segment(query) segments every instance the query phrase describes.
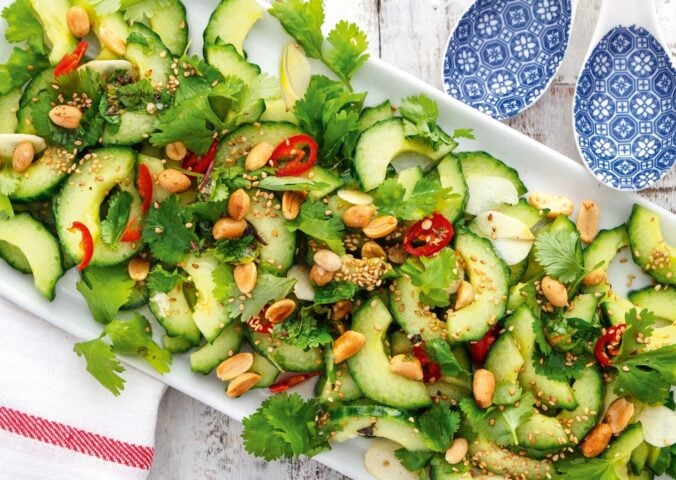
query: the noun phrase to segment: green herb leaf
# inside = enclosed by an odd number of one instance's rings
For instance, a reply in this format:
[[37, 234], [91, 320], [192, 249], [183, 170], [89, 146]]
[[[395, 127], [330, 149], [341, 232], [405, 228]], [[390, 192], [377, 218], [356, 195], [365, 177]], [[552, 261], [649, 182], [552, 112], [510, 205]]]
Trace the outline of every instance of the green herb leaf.
[[0, 95], [4, 95], [17, 88], [21, 87], [43, 70], [50, 67], [49, 61], [47, 57], [31, 50], [25, 50], [21, 48], [14, 48], [11, 53], [6, 63], [0, 65]]
[[288, 225], [291, 230], [299, 230], [311, 237], [327, 246], [336, 253], [340, 255], [345, 255], [345, 248], [343, 243], [343, 239], [345, 228], [341, 218], [335, 215], [326, 215], [326, 205], [320, 202], [304, 202], [301, 207], [299, 215], [294, 221]]
[[425, 343], [425, 349], [431, 359], [440, 365], [442, 376], [463, 377], [467, 378], [469, 374], [460, 364], [452, 351], [448, 342], [441, 339], [434, 339]]
[[439, 403], [435, 405], [420, 416], [418, 420], [420, 431], [422, 432], [425, 444], [431, 449], [436, 452], [445, 452], [452, 440], [460, 425], [460, 416], [458, 412], [450, 409], [448, 405]]
[[401, 271], [411, 277], [413, 284], [421, 290], [420, 301], [427, 305], [435, 307], [444, 307], [450, 304], [450, 296], [446, 290], [458, 277], [454, 270], [456, 270], [456, 257], [454, 251], [449, 248], [444, 248], [437, 255], [430, 257], [409, 257], [404, 265], [401, 266]]
[[128, 223], [133, 198], [129, 192], [123, 191], [119, 191], [111, 197], [108, 207], [108, 212], [105, 220], [101, 221], [101, 237], [106, 244], [113, 246], [117, 246], [123, 233]]
[[268, 176], [260, 180], [258, 187], [265, 190], [274, 191], [307, 191], [314, 188], [320, 188], [318, 184], [312, 180], [300, 177], [286, 177]]
[[[246, 322], [260, 313], [263, 308], [268, 304], [286, 297], [290, 294], [295, 284], [295, 279], [282, 278], [264, 273], [259, 275], [254, 289], [251, 293], [251, 298], [242, 301], [238, 298], [233, 302], [231, 311], [233, 318], [241, 316], [242, 322]], [[240, 311], [240, 305], [244, 306]]]
[[32, 53], [46, 56], [50, 53], [44, 40], [44, 30], [36, 14], [33, 9], [29, 0], [15, 0], [12, 4], [2, 10], [2, 17], [7, 21], [7, 28], [5, 32], [5, 37], [9, 43], [26, 43]]
[[110, 345], [106, 344], [100, 337], [92, 340], [75, 344], [73, 350], [80, 357], [84, 357], [87, 371], [98, 381], [115, 395], [119, 395], [124, 388], [125, 380], [118, 374], [126, 371], [115, 356]]
[[329, 33], [327, 39], [332, 48], [327, 49], [325, 56], [326, 62], [331, 70], [335, 72], [344, 80], [349, 80], [361, 67], [368, 60], [369, 55], [366, 51], [368, 47], [368, 40], [366, 35], [356, 24], [345, 21], [340, 21]]
[[105, 324], [111, 321], [118, 313], [121, 307], [127, 303], [131, 295], [135, 282], [129, 276], [125, 268], [105, 267], [98, 267], [90, 266], [83, 273], [83, 278], [76, 285], [77, 290], [82, 294], [94, 318], [97, 322]]
[[224, 263], [230, 263], [234, 262], [241, 263], [245, 263], [253, 261], [258, 256], [258, 252], [256, 244], [252, 235], [246, 235], [236, 239], [216, 241], [213, 251], [215, 257], [220, 261]]
[[287, 319], [282, 323], [275, 326], [272, 331], [273, 337], [281, 339], [286, 343], [297, 346], [305, 350], [331, 344], [333, 339], [325, 322], [320, 321], [314, 314], [323, 314], [326, 318], [331, 309], [319, 309], [311, 307], [301, 308], [300, 314]]
[[148, 211], [143, 230], [143, 241], [149, 245], [151, 252], [155, 258], [164, 262], [175, 264], [181, 261], [185, 254], [189, 252], [193, 244], [199, 240], [193, 228], [187, 228], [186, 224], [192, 223], [192, 215], [188, 207], [180, 204], [177, 196], [171, 196], [159, 204], [159, 208], [152, 208]]
[[118, 354], [142, 357], [152, 367], [158, 372], [162, 374], [169, 372], [172, 359], [172, 355], [170, 351], [160, 347], [152, 340], [150, 322], [142, 315], [133, 311], [132, 318], [123, 320], [119, 319], [114, 320], [107, 324], [104, 330], [111, 340], [113, 351]]
[[455, 141], [437, 125], [438, 109], [437, 103], [425, 94], [419, 94], [421, 95], [409, 97], [403, 100], [399, 108], [400, 113], [404, 119], [404, 125], [406, 136], [429, 144], [436, 148], [442, 145], [448, 145], [454, 147], [457, 145]]
[[502, 446], [509, 445], [518, 445], [516, 430], [534, 414], [533, 404], [534, 400], [532, 393], [528, 392], [522, 396], [517, 406], [513, 405], [502, 408], [492, 407], [483, 410], [478, 407], [473, 399], [465, 398], [460, 401], [460, 408], [467, 418], [471, 427], [482, 439], [495, 442]]
[[429, 463], [434, 455], [434, 452], [416, 452], [410, 451], [404, 448], [400, 448], [395, 451], [395, 455], [405, 469], [415, 472], [422, 469]]
[[437, 176], [433, 175], [426, 175], [416, 183], [410, 195], [406, 198], [406, 189], [394, 178], [385, 180], [372, 194], [380, 215], [392, 215], [405, 220], [419, 220], [437, 211], [444, 210], [446, 202], [453, 200], [457, 195], [452, 193], [452, 188], [443, 188]]
[[610, 459], [600, 458], [577, 458], [556, 463], [555, 467], [557, 474], [555, 478], [562, 479], [612, 480], [619, 480], [615, 469], [615, 465]]
[[181, 282], [185, 281], [185, 277], [178, 268], [171, 271], [166, 270], [160, 265], [156, 265], [150, 272], [146, 281], [148, 287], [151, 291], [158, 292], [168, 292], [177, 286]]
[[278, 19], [287, 33], [295, 39], [309, 57], [321, 60], [322, 56], [323, 35], [321, 30], [324, 20], [324, 14], [323, 5], [321, 0], [310, 0], [306, 2], [303, 0], [286, 0], [273, 3], [269, 11], [270, 14]]
[[556, 278], [562, 282], [568, 284], [573, 283], [582, 276], [585, 272], [580, 243], [579, 235], [575, 232], [569, 232], [561, 230], [557, 230], [543, 233], [536, 238], [535, 245], [535, 258], [544, 268], [548, 275]]
[[332, 304], [345, 299], [353, 299], [358, 291], [357, 285], [351, 282], [330, 282], [329, 284], [315, 289], [315, 293], [314, 304]]

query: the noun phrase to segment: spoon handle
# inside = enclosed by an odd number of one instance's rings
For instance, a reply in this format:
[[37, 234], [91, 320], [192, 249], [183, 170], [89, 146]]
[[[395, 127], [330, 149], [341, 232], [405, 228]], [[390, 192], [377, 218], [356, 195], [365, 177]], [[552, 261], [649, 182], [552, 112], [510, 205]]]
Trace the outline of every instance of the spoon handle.
[[593, 46], [597, 44], [606, 33], [616, 26], [625, 26], [636, 25], [644, 28], [653, 34], [662, 45], [666, 45], [660, 29], [654, 0], [604, 0], [601, 7], [596, 27], [593, 36], [591, 44]]

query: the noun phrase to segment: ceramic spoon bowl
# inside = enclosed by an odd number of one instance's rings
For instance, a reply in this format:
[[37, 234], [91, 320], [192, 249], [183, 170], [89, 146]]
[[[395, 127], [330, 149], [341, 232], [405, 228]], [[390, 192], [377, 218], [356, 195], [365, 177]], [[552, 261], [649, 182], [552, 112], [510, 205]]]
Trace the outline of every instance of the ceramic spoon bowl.
[[571, 0], [477, 0], [463, 15], [449, 38], [444, 59], [442, 79], [446, 92], [457, 99], [497, 119], [510, 118], [532, 105], [548, 88], [560, 66], [568, 46], [575, 2]]
[[653, 0], [604, 0], [589, 53], [580, 74], [576, 88], [573, 115], [577, 145], [585, 164], [594, 176], [609, 187], [621, 190], [640, 190], [646, 188], [664, 176], [672, 167], [676, 159], [676, 114], [674, 102], [676, 93], [676, 72], [660, 31]]

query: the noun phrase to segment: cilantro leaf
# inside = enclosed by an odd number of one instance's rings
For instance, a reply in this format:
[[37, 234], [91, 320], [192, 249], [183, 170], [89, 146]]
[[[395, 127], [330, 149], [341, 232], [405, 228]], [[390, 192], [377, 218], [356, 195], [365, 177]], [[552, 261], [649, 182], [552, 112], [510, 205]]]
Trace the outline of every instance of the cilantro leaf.
[[494, 406], [484, 410], [480, 409], [472, 399], [468, 398], [460, 400], [460, 408], [467, 418], [472, 428], [482, 439], [495, 442], [502, 446], [509, 445], [518, 445], [516, 430], [529, 419], [534, 413], [533, 405], [534, 401], [534, 396], [530, 392], [523, 395], [516, 404], [499, 408]]
[[[300, 314], [288, 319], [282, 323], [275, 326], [272, 331], [273, 337], [280, 338], [286, 343], [297, 346], [305, 350], [331, 344], [333, 339], [325, 322], [320, 322], [313, 313], [321, 313], [321, 310], [310, 307], [301, 308]], [[324, 311], [330, 313], [328, 309]]]
[[6, 194], [0, 194], [0, 220], [5, 220], [10, 219], [14, 217], [14, 211], [11, 202]]
[[416, 452], [410, 451], [404, 448], [400, 448], [395, 451], [396, 457], [407, 470], [416, 471], [425, 467], [431, 460], [434, 455], [434, 452]]
[[426, 175], [417, 182], [406, 199], [406, 189], [394, 178], [385, 180], [372, 194], [380, 215], [389, 214], [405, 220], [419, 220], [436, 211], [441, 211], [445, 209], [445, 203], [457, 197], [457, 195], [452, 193], [452, 188], [443, 188], [438, 177], [433, 175]]
[[19, 177], [12, 174], [8, 172], [7, 174], [0, 174], [0, 195], [11, 195], [16, 189], [19, 183]]
[[98, 267], [90, 266], [83, 272], [82, 279], [76, 285], [77, 290], [81, 293], [87, 303], [94, 318], [97, 322], [106, 324], [115, 317], [123, 305], [127, 303], [131, 295], [135, 282], [129, 276], [125, 268], [105, 267]]
[[251, 297], [244, 300], [237, 299], [233, 302], [231, 311], [233, 318], [241, 316], [242, 322], [246, 322], [257, 315], [267, 304], [283, 298], [290, 294], [295, 283], [295, 279], [283, 278], [264, 273], [259, 275], [257, 281], [256, 285], [251, 293]]
[[138, 356], [144, 358], [148, 364], [161, 374], [168, 373], [170, 369], [172, 358], [171, 352], [159, 346], [152, 340], [150, 323], [144, 316], [138, 313], [134, 312], [131, 319], [116, 319], [107, 324], [104, 331], [112, 341], [112, 348], [114, 352], [123, 355]]
[[355, 24], [343, 20], [336, 24], [334, 28], [330, 31], [327, 38], [328, 42], [333, 48], [327, 49], [325, 56], [326, 62], [331, 70], [337, 73], [342, 79], [347, 80], [351, 78], [361, 67], [368, 59], [369, 55], [366, 51], [368, 47], [368, 40], [366, 34]]
[[469, 373], [462, 367], [453, 353], [448, 342], [438, 338], [425, 342], [425, 349], [431, 359], [440, 365], [442, 376], [464, 377], [468, 377]]
[[324, 286], [316, 288], [315, 291], [314, 304], [332, 304], [345, 299], [353, 299], [358, 291], [358, 287], [355, 283], [349, 282], [332, 282]]
[[535, 244], [535, 258], [544, 268], [548, 275], [556, 278], [562, 282], [568, 284], [573, 283], [585, 273], [584, 264], [580, 244], [580, 239], [577, 232], [569, 232], [561, 230], [556, 230], [542, 233], [536, 237]]
[[472, 140], [476, 139], [475, 138], [474, 134], [472, 129], [468, 128], [463, 128], [465, 129], [455, 129], [452, 135], [454, 139], [460, 138], [464, 138]]
[[184, 275], [177, 269], [170, 271], [164, 269], [161, 265], [156, 265], [150, 272], [146, 281], [148, 287], [151, 291], [168, 292], [177, 286], [177, 285], [185, 280]]
[[450, 409], [448, 405], [440, 403], [434, 405], [427, 411], [420, 416], [418, 421], [420, 431], [422, 432], [425, 444], [432, 450], [436, 452], [445, 452], [452, 440], [460, 425], [460, 416], [458, 412]]
[[243, 85], [238, 93], [235, 97], [236, 101], [233, 106], [229, 109], [225, 124], [225, 128], [231, 131], [246, 123], [253, 123], [258, 120], [262, 111], [256, 106], [266, 100], [277, 98], [280, 96], [277, 79], [266, 74], [259, 74], [250, 82]]
[[430, 306], [437, 307], [443, 307], [450, 304], [450, 296], [446, 290], [458, 277], [454, 270], [457, 272], [456, 267], [456, 257], [454, 251], [449, 248], [444, 248], [438, 254], [431, 257], [409, 257], [404, 265], [400, 267], [401, 271], [411, 277], [413, 284], [420, 289], [420, 301]]
[[30, 49], [26, 50], [18, 47], [13, 49], [6, 63], [0, 65], [0, 95], [4, 95], [17, 88], [21, 87], [43, 70], [50, 67], [48, 57]]
[[9, 43], [20, 43], [25, 42], [31, 51], [37, 54], [46, 56], [50, 53], [44, 40], [44, 31], [40, 22], [31, 5], [29, 0], [15, 0], [12, 4], [2, 10], [2, 17], [7, 21], [7, 28], [5, 32], [5, 37]]
[[124, 368], [117, 359], [114, 354], [111, 346], [106, 344], [100, 337], [92, 340], [75, 344], [73, 350], [80, 357], [84, 357], [87, 371], [98, 381], [115, 395], [119, 395], [124, 388], [125, 380], [118, 374], [124, 372]]
[[577, 479], [598, 480], [619, 480], [615, 468], [615, 464], [609, 459], [596, 457], [598, 458], [578, 458], [556, 463], [555, 467], [557, 474], [555, 478], [564, 479], [569, 479], [573, 478]]
[[622, 341], [618, 352], [613, 361], [620, 362], [629, 358], [637, 352], [645, 350], [645, 343], [639, 342], [640, 338], [645, 339], [649, 338], [652, 334], [654, 330], [653, 326], [656, 321], [655, 315], [647, 309], [642, 310], [639, 314], [638, 309], [632, 308], [625, 315], [625, 321], [626, 329], [622, 337]]
[[234, 298], [238, 295], [239, 291], [236, 286], [232, 269], [225, 264], [219, 263], [212, 273], [212, 278], [215, 284], [213, 292], [214, 297], [224, 304], [228, 302], [232, 298]]
[[196, 201], [189, 204], [189, 208], [193, 215], [200, 221], [204, 221], [213, 223], [226, 214], [227, 210], [227, 201], [222, 200], [220, 201]]
[[[437, 103], [425, 94], [416, 95], [404, 99], [399, 107], [399, 111], [404, 119], [404, 127], [407, 138], [411, 138], [428, 143], [436, 148], [442, 145], [447, 145], [454, 148], [458, 144], [436, 124], [439, 113]], [[465, 134], [464, 130], [458, 133]]]
[[112, 196], [109, 203], [107, 215], [105, 220], [101, 221], [101, 235], [104, 242], [109, 245], [117, 245], [128, 223], [133, 198], [129, 192], [123, 191], [119, 191]]
[[192, 228], [187, 228], [185, 224], [192, 223], [192, 216], [188, 207], [180, 204], [178, 198], [174, 195], [161, 202], [158, 208], [151, 208], [146, 217], [143, 230], [143, 241], [149, 245], [151, 252], [155, 258], [168, 263], [177, 264], [199, 239]]
[[316, 399], [312, 399], [305, 401], [297, 394], [290, 395], [284, 392], [267, 398], [261, 405], [254, 414], [243, 419], [244, 430], [242, 436], [246, 450], [251, 454], [269, 460], [297, 457], [301, 455], [312, 456], [328, 448], [327, 439], [319, 434], [315, 419], [320, 413], [320, 407]]
[[116, 88], [114, 93], [117, 100], [122, 107], [127, 111], [146, 111], [148, 104], [152, 104], [161, 103], [167, 106], [171, 101], [170, 96], [165, 91], [158, 92], [152, 85], [149, 79], [143, 79], [136, 82], [129, 83]]
[[236, 239], [229, 239], [217, 241], [214, 246], [213, 253], [218, 260], [224, 263], [230, 263], [234, 262], [241, 263], [246, 263], [255, 260], [258, 255], [257, 245], [254, 239], [253, 235], [245, 235]]
[[299, 215], [294, 221], [289, 223], [289, 229], [293, 231], [299, 230], [318, 241], [325, 244], [336, 253], [340, 255], [345, 254], [345, 248], [343, 242], [343, 238], [345, 230], [344, 224], [339, 216], [333, 215], [326, 215], [327, 210], [325, 205], [320, 202], [304, 202], [301, 207]]
[[324, 13], [322, 0], [310, 0], [306, 2], [303, 0], [286, 0], [284, 1], [274, 2], [269, 11], [270, 14], [278, 19], [283, 27], [298, 43], [309, 57], [321, 60], [322, 56], [323, 35], [321, 30], [324, 20]]

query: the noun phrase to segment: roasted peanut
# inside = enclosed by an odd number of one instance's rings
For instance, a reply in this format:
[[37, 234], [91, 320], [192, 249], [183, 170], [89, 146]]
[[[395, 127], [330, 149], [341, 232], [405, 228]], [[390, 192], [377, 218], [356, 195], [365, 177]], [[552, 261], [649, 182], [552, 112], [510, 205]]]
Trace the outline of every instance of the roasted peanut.
[[612, 434], [616, 435], [622, 432], [626, 428], [634, 414], [635, 410], [635, 405], [624, 397], [620, 397], [611, 404], [606, 412], [605, 421], [610, 427]]
[[342, 262], [339, 256], [330, 250], [324, 249], [320, 249], [313, 255], [314, 262], [328, 272], [334, 273], [341, 269], [342, 265]]
[[247, 229], [248, 225], [244, 219], [237, 220], [227, 217], [223, 217], [216, 221], [212, 229], [212, 234], [216, 240], [233, 239], [241, 237]]
[[583, 284], [586, 286], [592, 286], [597, 285], [603, 282], [606, 277], [606, 269], [603, 267], [599, 267], [586, 275], [583, 279]]
[[285, 219], [289, 220], [293, 220], [297, 217], [300, 212], [301, 206], [307, 196], [305, 192], [295, 191], [285, 191], [282, 197], [282, 213]]
[[124, 56], [126, 53], [126, 41], [115, 33], [108, 27], [104, 24], [100, 24], [98, 31], [98, 35], [99, 39], [104, 46], [113, 53], [119, 56]]
[[240, 375], [233, 379], [229, 384], [226, 393], [230, 398], [238, 397], [250, 390], [253, 387], [261, 380], [262, 376], [256, 373], [249, 372]]
[[67, 24], [71, 33], [78, 38], [82, 38], [88, 35], [90, 31], [91, 23], [87, 12], [81, 6], [73, 6], [68, 9], [66, 16]]
[[149, 273], [150, 266], [150, 262], [146, 259], [137, 255], [136, 257], [132, 258], [128, 264], [128, 271], [129, 277], [133, 280], [137, 282], [144, 281], [147, 277]]
[[158, 176], [158, 184], [169, 193], [181, 193], [187, 191], [192, 185], [191, 179], [186, 175], [178, 170], [169, 168], [162, 171]]
[[454, 306], [454, 310], [459, 310], [464, 307], [472, 303], [474, 300], [475, 293], [472, 284], [466, 281], [462, 281], [459, 286], [457, 291], [455, 304]]
[[581, 450], [584, 456], [588, 458], [592, 458], [597, 456], [605, 450], [609, 443], [612, 435], [612, 431], [610, 426], [604, 423], [602, 423], [593, 428], [589, 434], [585, 438], [581, 445]]
[[367, 241], [362, 245], [361, 252], [361, 256], [363, 259], [376, 258], [381, 258], [386, 259], [387, 255], [385, 251], [377, 242], [373, 241]]
[[168, 158], [173, 161], [180, 161], [184, 160], [187, 155], [187, 148], [185, 144], [181, 141], [177, 141], [166, 145], [165, 149], [165, 153]]
[[244, 294], [250, 293], [255, 287], [257, 280], [257, 268], [255, 262], [248, 262], [250, 263], [239, 264], [234, 268], [234, 272], [233, 274], [235, 282], [240, 292]]
[[293, 300], [289, 299], [282, 299], [272, 304], [265, 312], [265, 319], [269, 322], [273, 324], [277, 324], [282, 322], [288, 318], [296, 309], [296, 304]]
[[335, 340], [333, 347], [334, 364], [338, 364], [341, 363], [357, 353], [363, 346], [365, 344], [366, 338], [362, 333], [351, 330], [348, 330]]
[[352, 309], [353, 305], [353, 301], [343, 299], [333, 304], [332, 309], [332, 319], [338, 321], [345, 319], [350, 313]]
[[576, 224], [579, 231], [581, 240], [586, 243], [591, 243], [595, 237], [598, 231], [600, 219], [600, 213], [598, 205], [594, 202], [590, 200], [586, 200], [582, 202], [578, 215]]
[[334, 274], [325, 270], [325, 269], [314, 263], [310, 271], [310, 279], [318, 286], [323, 286], [329, 283], [333, 278]]
[[532, 192], [528, 199], [528, 204], [539, 210], [547, 210], [546, 214], [547, 218], [554, 218], [560, 215], [568, 216], [573, 213], [574, 207], [573, 202], [567, 197], [544, 192]]
[[245, 218], [249, 212], [250, 206], [250, 198], [244, 189], [238, 189], [229, 196], [227, 208], [228, 215], [235, 220], [241, 220]]
[[57, 105], [51, 109], [48, 115], [51, 121], [58, 126], [67, 129], [75, 129], [79, 127], [83, 116], [82, 112], [76, 107], [69, 105]]
[[466, 439], [461, 437], [455, 437], [450, 446], [445, 453], [445, 460], [451, 465], [459, 463], [464, 459], [468, 451], [468, 443]]
[[27, 141], [23, 141], [18, 144], [13, 152], [12, 161], [12, 167], [15, 171], [20, 173], [26, 171], [32, 164], [35, 154], [35, 150], [33, 144]]
[[558, 308], [566, 306], [568, 302], [568, 293], [564, 284], [553, 278], [545, 275], [541, 282], [541, 287], [543, 294], [550, 304]]
[[342, 217], [343, 223], [350, 228], [363, 228], [370, 224], [373, 217], [374, 210], [371, 206], [361, 205], [353, 205], [345, 210]]
[[494, 375], [492, 372], [486, 369], [480, 369], [475, 372], [473, 380], [473, 395], [477, 404], [481, 408], [486, 408], [491, 405], [496, 388], [496, 383]]
[[264, 167], [269, 160], [275, 148], [267, 142], [261, 142], [253, 147], [248, 154], [245, 161], [245, 169], [250, 171], [257, 170]]
[[218, 378], [223, 381], [229, 381], [249, 371], [254, 361], [254, 355], [249, 352], [241, 352], [225, 360], [217, 367], [216, 372]]
[[389, 215], [374, 218], [367, 226], [363, 228], [363, 232], [368, 238], [377, 239], [385, 237], [394, 231], [397, 227], [398, 223], [396, 217]]
[[390, 363], [390, 370], [394, 373], [409, 379], [419, 381], [423, 379], [423, 370], [420, 361], [416, 358], [406, 354], [399, 354], [391, 358]]

